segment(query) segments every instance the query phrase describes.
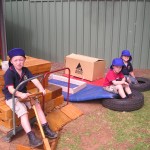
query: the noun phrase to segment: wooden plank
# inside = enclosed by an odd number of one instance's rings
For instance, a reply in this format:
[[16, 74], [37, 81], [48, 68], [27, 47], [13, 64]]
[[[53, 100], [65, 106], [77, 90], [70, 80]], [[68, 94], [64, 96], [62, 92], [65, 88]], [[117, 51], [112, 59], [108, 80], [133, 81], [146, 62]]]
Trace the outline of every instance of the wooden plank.
[[62, 95], [60, 96], [56, 98], [55, 97], [54, 104], [55, 107], [60, 105], [63, 104], [64, 100], [64, 96]]
[[[0, 126], [3, 126], [8, 129], [12, 129], [13, 127], [13, 119], [12, 118], [7, 120], [0, 119]], [[35, 117], [34, 111], [31, 109], [30, 108], [28, 116], [29, 118], [30, 119], [34, 117]], [[20, 120], [16, 115], [16, 124], [18, 127], [21, 123], [20, 124]]]
[[[6, 105], [5, 101], [0, 101], [0, 119], [4, 120], [5, 121], [6, 121], [12, 118], [12, 110]], [[32, 113], [33, 115], [34, 113], [35, 112], [31, 109], [28, 109], [29, 113], [29, 118]], [[31, 116], [32, 117], [34, 115]]]
[[12, 110], [6, 105], [5, 101], [0, 101], [0, 119], [6, 120], [10, 120], [8, 119], [12, 118]]
[[[3, 91], [2, 93], [3, 86], [0, 85], [0, 94], [3, 95]], [[2, 96], [1, 95], [1, 97], [2, 97]]]
[[44, 107], [44, 111], [46, 114], [50, 112], [55, 108], [54, 101], [56, 99], [53, 99], [45, 103]]
[[46, 102], [45, 105], [44, 110], [46, 114], [50, 112], [56, 107], [62, 104], [63, 104], [64, 100], [64, 96], [62, 95], [56, 98]]
[[[27, 88], [29, 90], [35, 88], [35, 85], [30, 81], [29, 83], [28, 81]], [[48, 86], [48, 75], [45, 79], [45, 86]], [[40, 74], [34, 74], [34, 76], [38, 75]], [[44, 87], [43, 82], [41, 82], [41, 83]], [[47, 73], [45, 72], [41, 73], [43, 74]], [[39, 81], [41, 80], [40, 78]]]
[[4, 97], [4, 95], [1, 90], [0, 94], [0, 98]]
[[[46, 102], [50, 100], [54, 99], [62, 95], [62, 88], [58, 86], [50, 84], [51, 85], [49, 85], [44, 89], [46, 90], [45, 101]], [[35, 89], [29, 89], [28, 91], [32, 93], [34, 93], [38, 92], [37, 88], [33, 88]], [[42, 102], [42, 98], [39, 98], [40, 102]]]
[[[6, 120], [8, 121], [2, 120], [0, 118], [0, 126], [3, 126], [8, 129], [12, 129], [13, 127], [13, 119]], [[19, 122], [17, 118], [16, 121], [16, 125], [18, 126], [20, 124], [20, 120]]]
[[55, 110], [57, 111], [53, 111], [46, 116], [46, 118], [50, 127], [53, 131], [57, 131], [61, 129], [64, 125], [71, 121], [71, 119], [62, 112], [59, 110]]
[[41, 150], [43, 149], [35, 148], [34, 148], [27, 146], [19, 144], [16, 145], [16, 150]]
[[[51, 62], [46, 60], [34, 58], [29, 56], [27, 56], [27, 58], [25, 62], [25, 67], [27, 67], [32, 73], [33, 74], [39, 74], [39, 73], [41, 74], [47, 72], [49, 72], [51, 68]], [[3, 77], [5, 72], [1, 69], [0, 70], [0, 79], [1, 83], [0, 81], [0, 86], [3, 86], [4, 85], [4, 81]]]
[[83, 115], [83, 112], [73, 105], [71, 104], [69, 104], [61, 108], [61, 111], [65, 114], [71, 119], [73, 120], [77, 118], [82, 115]]
[[51, 95], [52, 93], [51, 98], [53, 99], [61, 95], [62, 93], [62, 88], [59, 86], [52, 84], [48, 84], [48, 86], [44, 89], [46, 89], [52, 92]]
[[29, 59], [31, 60], [26, 60], [25, 65], [33, 74], [41, 73], [50, 71], [51, 67], [51, 62], [40, 59]]

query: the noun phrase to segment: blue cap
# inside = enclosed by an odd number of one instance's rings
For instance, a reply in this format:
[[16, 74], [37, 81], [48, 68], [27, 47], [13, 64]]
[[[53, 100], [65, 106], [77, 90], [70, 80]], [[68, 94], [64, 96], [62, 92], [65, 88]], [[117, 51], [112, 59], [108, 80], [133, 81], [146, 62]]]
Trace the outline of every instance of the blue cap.
[[130, 62], [132, 59], [132, 57], [129, 50], [123, 50], [121, 54], [121, 58], [123, 56], [131, 57], [129, 59]]
[[14, 57], [15, 56], [21, 56], [25, 57], [25, 53], [23, 49], [19, 48], [15, 48], [11, 49], [8, 53], [8, 57], [9, 55], [10, 59]]
[[123, 60], [120, 58], [114, 58], [112, 62], [111, 68], [110, 66], [111, 70], [113, 67], [112, 66], [118, 66], [123, 67], [124, 65]]

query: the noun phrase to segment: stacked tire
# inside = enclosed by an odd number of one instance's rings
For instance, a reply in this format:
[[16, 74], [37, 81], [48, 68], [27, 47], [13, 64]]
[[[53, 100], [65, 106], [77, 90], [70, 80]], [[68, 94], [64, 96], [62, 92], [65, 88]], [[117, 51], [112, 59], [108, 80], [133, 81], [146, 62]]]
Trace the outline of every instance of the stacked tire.
[[109, 109], [117, 111], [128, 111], [126, 112], [137, 110], [141, 108], [144, 104], [144, 98], [143, 94], [137, 91], [133, 90], [132, 92], [133, 96], [130, 98], [124, 99], [117, 97], [119, 98], [107, 99], [103, 99], [101, 103], [102, 103], [103, 106]]
[[145, 78], [141, 77], [136, 77], [136, 78], [138, 82], [138, 84], [131, 84], [130, 88], [134, 90], [136, 90], [142, 92], [150, 90], [150, 79]]
[[107, 99], [103, 99], [101, 103], [102, 103], [103, 106], [109, 109], [117, 111], [128, 111], [126, 112], [137, 110], [141, 108], [144, 104], [144, 97], [142, 93], [140, 93], [146, 91], [150, 90], [150, 79], [145, 78], [141, 77], [136, 77], [136, 78], [138, 82], [138, 84], [132, 84], [130, 87], [132, 91], [133, 96], [130, 98], [124, 99], [117, 97], [119, 98]]

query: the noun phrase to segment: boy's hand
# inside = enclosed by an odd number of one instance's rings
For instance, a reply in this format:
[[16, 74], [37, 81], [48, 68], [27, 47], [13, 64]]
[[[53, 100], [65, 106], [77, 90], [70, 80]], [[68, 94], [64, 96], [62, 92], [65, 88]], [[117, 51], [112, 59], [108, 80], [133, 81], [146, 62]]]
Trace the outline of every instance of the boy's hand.
[[124, 85], [130, 85], [126, 82], [124, 82]]
[[41, 91], [39, 91], [43, 93], [44, 96], [46, 93], [45, 89]]
[[21, 93], [20, 98], [22, 99], [24, 99], [29, 98], [27, 97], [32, 94], [28, 93]]

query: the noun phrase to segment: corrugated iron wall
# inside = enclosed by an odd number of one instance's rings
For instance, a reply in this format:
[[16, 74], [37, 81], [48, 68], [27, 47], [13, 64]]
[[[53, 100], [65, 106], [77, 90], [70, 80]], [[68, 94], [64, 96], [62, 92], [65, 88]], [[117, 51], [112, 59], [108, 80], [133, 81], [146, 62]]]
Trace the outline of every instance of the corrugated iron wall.
[[4, 9], [4, 1], [2, 0], [0, 2], [0, 58], [2, 61], [6, 60], [7, 55], [6, 51], [7, 53], [7, 46], [6, 39], [5, 24], [5, 19], [4, 15], [5, 17], [4, 12], [5, 12]]
[[135, 68], [150, 68], [150, 0], [6, 0], [5, 7], [6, 5], [6, 25], [8, 49], [15, 47], [21, 47], [25, 49], [28, 55], [53, 61], [62, 62], [64, 61], [65, 56], [71, 53], [76, 53], [106, 59], [108, 67], [114, 57], [120, 57], [121, 50], [128, 49], [131, 51], [133, 58], [133, 64]]

